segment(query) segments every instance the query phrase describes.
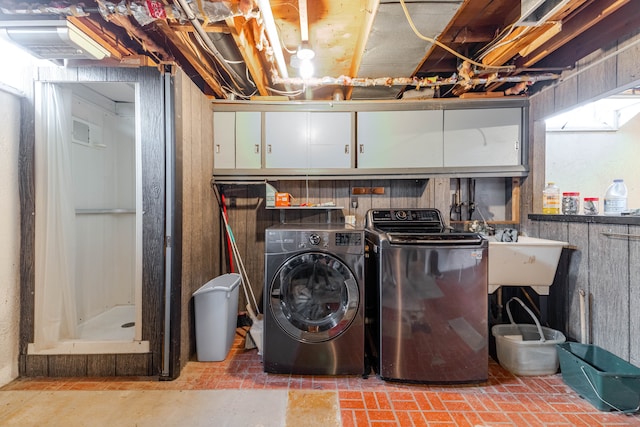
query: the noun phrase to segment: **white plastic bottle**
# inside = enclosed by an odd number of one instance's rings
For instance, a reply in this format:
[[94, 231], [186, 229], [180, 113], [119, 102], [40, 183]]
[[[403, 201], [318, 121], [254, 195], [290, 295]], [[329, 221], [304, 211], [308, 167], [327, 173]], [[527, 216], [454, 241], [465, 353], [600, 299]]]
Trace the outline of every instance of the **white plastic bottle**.
[[559, 187], [556, 186], [554, 182], [548, 182], [543, 192], [543, 214], [561, 214], [561, 195]]
[[620, 213], [627, 210], [627, 201], [628, 191], [623, 179], [614, 179], [613, 183], [607, 189], [604, 200], [604, 215], [620, 215]]

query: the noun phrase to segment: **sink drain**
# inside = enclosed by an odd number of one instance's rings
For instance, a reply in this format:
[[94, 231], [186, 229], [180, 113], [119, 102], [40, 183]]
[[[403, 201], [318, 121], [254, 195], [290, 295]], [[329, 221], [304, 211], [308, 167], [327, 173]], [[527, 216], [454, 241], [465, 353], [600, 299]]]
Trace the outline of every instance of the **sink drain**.
[[123, 324], [122, 323], [121, 328], [129, 328], [134, 326], [135, 324], [135, 322], [128, 322]]

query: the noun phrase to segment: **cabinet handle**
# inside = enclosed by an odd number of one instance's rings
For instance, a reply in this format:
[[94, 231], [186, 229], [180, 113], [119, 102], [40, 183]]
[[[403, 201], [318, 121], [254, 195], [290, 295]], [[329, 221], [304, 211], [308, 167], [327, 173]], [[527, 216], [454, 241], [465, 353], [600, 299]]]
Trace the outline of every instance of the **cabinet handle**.
[[359, 149], [359, 151], [362, 155], [364, 152], [364, 144], [360, 144]]
[[349, 146], [347, 143], [345, 146], [345, 150], [344, 152], [345, 154], [349, 154]]
[[271, 144], [268, 144], [267, 147], [267, 153], [271, 154], [270, 153], [272, 152], [272, 148]]
[[257, 154], [259, 153], [259, 144], [255, 144], [254, 147], [254, 153]]
[[220, 153], [220, 144], [216, 144], [215, 153], [218, 154]]

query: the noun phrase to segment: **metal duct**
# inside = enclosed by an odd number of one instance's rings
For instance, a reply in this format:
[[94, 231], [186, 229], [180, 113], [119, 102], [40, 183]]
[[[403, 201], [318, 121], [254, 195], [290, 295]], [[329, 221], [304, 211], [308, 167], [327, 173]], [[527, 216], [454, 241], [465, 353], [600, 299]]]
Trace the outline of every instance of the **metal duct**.
[[0, 36], [30, 52], [34, 56], [41, 59], [57, 60], [68, 59], [86, 59], [99, 60], [110, 56], [109, 52], [71, 23], [65, 20], [31, 20], [27, 21], [0, 21]]

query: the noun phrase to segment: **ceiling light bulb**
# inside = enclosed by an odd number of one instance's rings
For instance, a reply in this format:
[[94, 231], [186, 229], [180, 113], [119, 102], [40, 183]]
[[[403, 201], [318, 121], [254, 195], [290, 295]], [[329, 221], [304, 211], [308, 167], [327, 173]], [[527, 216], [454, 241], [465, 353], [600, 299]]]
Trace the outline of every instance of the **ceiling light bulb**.
[[298, 47], [296, 55], [299, 59], [304, 60], [309, 60], [314, 58], [315, 54], [315, 53], [311, 48], [308, 41], [303, 41], [299, 47]]
[[310, 78], [313, 76], [314, 72], [314, 66], [310, 59], [305, 59], [301, 61], [299, 69], [299, 73], [301, 78], [306, 79]]

